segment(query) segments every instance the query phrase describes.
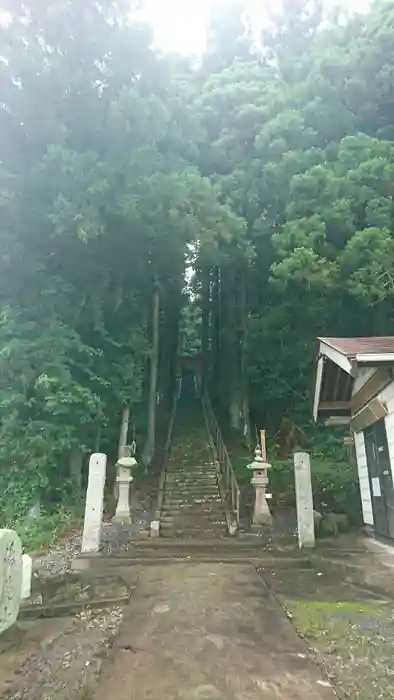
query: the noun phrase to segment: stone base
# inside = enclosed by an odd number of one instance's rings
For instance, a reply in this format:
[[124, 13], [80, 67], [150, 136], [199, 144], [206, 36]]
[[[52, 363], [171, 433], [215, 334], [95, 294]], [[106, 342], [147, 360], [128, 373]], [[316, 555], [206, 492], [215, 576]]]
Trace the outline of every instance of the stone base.
[[126, 524], [132, 524], [132, 519], [130, 513], [118, 513], [120, 514], [115, 514], [115, 515], [112, 519], [112, 523], [117, 524], [125, 525]]
[[272, 528], [273, 520], [272, 516], [268, 508], [265, 512], [256, 514], [255, 512], [252, 523], [252, 530], [255, 531], [267, 530]]
[[256, 525], [258, 524], [252, 524], [251, 527], [251, 533], [256, 535], [260, 535], [267, 534], [272, 532], [272, 527], [271, 522], [265, 522], [267, 523]]

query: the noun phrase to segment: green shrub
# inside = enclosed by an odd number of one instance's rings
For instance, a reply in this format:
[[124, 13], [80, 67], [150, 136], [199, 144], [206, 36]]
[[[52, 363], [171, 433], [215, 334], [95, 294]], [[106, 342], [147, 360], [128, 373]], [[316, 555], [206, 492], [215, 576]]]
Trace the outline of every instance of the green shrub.
[[232, 466], [234, 470], [237, 480], [239, 486], [243, 486], [247, 483], [249, 483], [252, 475], [250, 470], [247, 469], [247, 465], [252, 462], [252, 458], [239, 456], [241, 457], [231, 457]]
[[[360, 495], [358, 477], [356, 466], [345, 460], [336, 462], [312, 458], [311, 464], [312, 470], [312, 482], [314, 505], [315, 509], [323, 513], [330, 512], [343, 513], [347, 515], [351, 524], [356, 525], [360, 524], [362, 520]], [[269, 473], [270, 488], [275, 497], [275, 501], [287, 505], [295, 505], [294, 465], [291, 460], [274, 462]]]
[[7, 527], [16, 531], [21, 539], [24, 550], [28, 552], [51, 548], [64, 536], [69, 532], [72, 527], [77, 525], [75, 513], [63, 510], [61, 510], [56, 513], [48, 514], [44, 513], [39, 518], [24, 518], [6, 523]]

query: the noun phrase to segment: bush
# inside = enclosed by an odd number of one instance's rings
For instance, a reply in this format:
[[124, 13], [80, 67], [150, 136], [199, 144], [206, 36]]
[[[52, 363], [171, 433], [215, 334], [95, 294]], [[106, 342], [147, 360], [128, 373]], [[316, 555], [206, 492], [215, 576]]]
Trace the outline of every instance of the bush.
[[48, 549], [54, 546], [58, 540], [67, 534], [73, 526], [76, 526], [78, 522], [74, 513], [62, 510], [56, 513], [48, 514], [44, 513], [39, 518], [24, 518], [6, 523], [6, 527], [15, 530], [21, 539], [25, 551], [29, 552], [36, 551], [40, 549]]
[[[357, 470], [356, 466], [345, 460], [336, 462], [330, 460], [312, 459], [312, 482], [314, 505], [315, 509], [322, 513], [329, 512], [342, 513], [347, 515], [351, 524], [358, 525], [362, 522], [360, 493]], [[294, 466], [291, 460], [274, 462], [269, 473], [270, 487], [277, 503], [295, 506]]]

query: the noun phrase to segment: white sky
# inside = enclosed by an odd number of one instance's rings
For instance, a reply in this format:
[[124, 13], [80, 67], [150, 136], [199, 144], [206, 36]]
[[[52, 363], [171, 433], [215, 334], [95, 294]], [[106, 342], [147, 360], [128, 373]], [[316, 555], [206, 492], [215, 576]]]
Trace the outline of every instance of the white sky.
[[[179, 52], [183, 54], [193, 54], [201, 52], [204, 46], [205, 36], [205, 28], [211, 7], [229, 4], [232, 0], [144, 0], [146, 11], [146, 15], [153, 24], [155, 28], [156, 41], [163, 50], [170, 50]], [[327, 7], [338, 6], [355, 11], [364, 9], [370, 4], [370, 0], [326, 0]], [[262, 21], [264, 0], [242, 0], [249, 12], [256, 17], [256, 21]]]

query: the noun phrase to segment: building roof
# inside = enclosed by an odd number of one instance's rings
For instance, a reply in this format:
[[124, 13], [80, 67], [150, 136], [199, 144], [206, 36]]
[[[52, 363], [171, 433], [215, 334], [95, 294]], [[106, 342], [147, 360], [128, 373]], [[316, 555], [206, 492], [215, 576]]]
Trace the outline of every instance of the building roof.
[[322, 412], [327, 416], [344, 419], [352, 416], [352, 408], [354, 380], [364, 369], [371, 369], [376, 371], [380, 368], [386, 368], [392, 373], [388, 376], [393, 377], [394, 363], [394, 336], [380, 337], [336, 338], [318, 337], [319, 347], [316, 361], [313, 412], [315, 422]]
[[349, 359], [354, 359], [361, 354], [371, 354], [394, 353], [394, 336], [384, 336], [382, 337], [336, 338], [326, 338], [322, 337], [318, 338], [319, 341], [324, 343], [335, 350], [336, 350]]

